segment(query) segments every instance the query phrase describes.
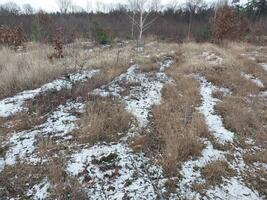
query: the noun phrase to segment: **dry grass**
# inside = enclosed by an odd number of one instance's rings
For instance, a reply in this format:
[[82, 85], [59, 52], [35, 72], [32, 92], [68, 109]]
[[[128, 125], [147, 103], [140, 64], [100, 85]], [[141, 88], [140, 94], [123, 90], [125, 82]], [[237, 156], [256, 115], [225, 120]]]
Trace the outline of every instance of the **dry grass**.
[[159, 71], [160, 65], [159, 63], [145, 63], [147, 64], [142, 64], [139, 69], [140, 69], [140, 71], [145, 73]]
[[[183, 161], [199, 156], [204, 146], [199, 138], [203, 137], [205, 138], [209, 137], [209, 133], [202, 115], [200, 115], [196, 109], [200, 104], [199, 84], [194, 76], [186, 75], [195, 71], [195, 68], [191, 66], [193, 62], [192, 57], [183, 52], [183, 47], [173, 46], [171, 50], [175, 51], [171, 55], [175, 62], [175, 65], [167, 70], [167, 74], [175, 81], [175, 85], [171, 84], [166, 85], [163, 90], [163, 100], [161, 104], [154, 107], [152, 111], [151, 128], [145, 131], [145, 136], [139, 138], [133, 142], [133, 148], [138, 149], [142, 148], [147, 152], [151, 154], [155, 161], [163, 166], [167, 175], [172, 176], [179, 176], [177, 171], [179, 166]], [[191, 50], [197, 46], [194, 44], [188, 44]]]
[[0, 51], [0, 98], [6, 97], [26, 89], [30, 89], [38, 87], [42, 84], [46, 83], [71, 71], [74, 71], [78, 69], [91, 68], [99, 68], [124, 66], [128, 66], [130, 62], [130, 57], [131, 55], [126, 46], [121, 55], [117, 59], [117, 48], [105, 49], [97, 49], [91, 52], [81, 48], [77, 49], [72, 49], [72, 47], [67, 47], [64, 52], [64, 58], [51, 62], [46, 56], [54, 50], [50, 47], [42, 44], [28, 44], [26, 52], [18, 53], [6, 48], [2, 48]]
[[267, 133], [266, 127], [267, 115], [267, 106], [259, 99], [255, 97], [251, 97], [250, 99], [238, 96], [232, 96], [230, 97], [225, 97], [223, 101], [219, 103], [216, 107], [216, 109], [223, 117], [226, 128], [231, 130], [237, 134], [240, 138], [240, 139], [249, 137], [255, 139], [258, 144], [266, 145]]
[[64, 58], [57, 60], [51, 61], [46, 57], [53, 51], [52, 47], [46, 45], [33, 43], [28, 43], [26, 52], [17, 53], [7, 48], [0, 49], [0, 98], [12, 95], [22, 90], [35, 88], [56, 78], [65, 74], [79, 69], [102, 68], [105, 70], [108, 68], [119, 68], [123, 66], [129, 66], [131, 62], [138, 63], [145, 63], [151, 59], [147, 54], [156, 55], [161, 57], [168, 54], [175, 45], [173, 44], [156, 43], [147, 47], [145, 52], [141, 53], [137, 53], [134, 48], [136, 44], [132, 43], [124, 44], [121, 46], [116, 45], [110, 48], [105, 48], [95, 47], [91, 50], [85, 48], [81, 45], [69, 45], [64, 48]]
[[[217, 105], [217, 110], [222, 117], [223, 115], [225, 127], [235, 132], [239, 136], [238, 140], [245, 137], [249, 136], [255, 139], [262, 144], [262, 141], [266, 141], [266, 132], [265, 128], [266, 116], [266, 107], [264, 101], [260, 98], [248, 97], [252, 95], [258, 95], [262, 90], [266, 90], [267, 82], [267, 73], [255, 62], [241, 55], [242, 53], [246, 53], [257, 50], [260, 54], [267, 50], [264, 48], [260, 48], [244, 43], [228, 43], [221, 47], [206, 43], [202, 44], [188, 43], [181, 47], [183, 50], [182, 55], [185, 61], [180, 64], [180, 71], [185, 74], [196, 73], [202, 73], [208, 81], [219, 87], [229, 88], [232, 93], [230, 97], [225, 97], [220, 93], [212, 94], [223, 101]], [[200, 56], [204, 52], [210, 52], [224, 59], [221, 65], [211, 65], [204, 57]], [[241, 72], [252, 75], [260, 79], [266, 87], [264, 88], [259, 88], [256, 84], [249, 80], [247, 80], [241, 76]]]
[[25, 191], [26, 191], [34, 185], [40, 183], [44, 177], [44, 172], [45, 174], [46, 170], [44, 167], [40, 166], [25, 164], [18, 164], [14, 166], [8, 166], [1, 172], [0, 179], [0, 186], [1, 184], [0, 194], [1, 198], [5, 199], [14, 198], [20, 198], [24, 199]]
[[57, 77], [62, 74], [66, 71], [66, 67], [58, 62], [52, 63], [48, 60], [47, 55], [51, 50], [49, 46], [39, 44], [35, 50], [30, 50], [26, 52], [21, 53], [17, 53], [7, 48], [2, 48], [0, 51], [0, 98], [10, 95], [14, 94], [15, 92], [33, 88], [37, 87], [41, 84], [45, 83]]
[[48, 177], [51, 182], [53, 186], [50, 196], [51, 199], [79, 199], [83, 200], [88, 199], [86, 194], [83, 189], [83, 188], [76, 178], [69, 176], [68, 175], [65, 171], [65, 167], [64, 163], [67, 161], [63, 158], [59, 158], [50, 161], [48, 172]]
[[167, 85], [164, 89], [163, 94], [164, 102], [160, 105], [154, 107], [152, 112], [153, 116], [153, 129], [147, 133], [145, 146], [147, 150], [154, 152], [155, 156], [163, 166], [168, 175], [177, 175], [177, 171], [178, 167], [181, 162], [192, 158], [199, 155], [204, 145], [199, 141], [199, 137], [208, 137], [208, 130], [202, 117], [195, 109], [200, 100], [198, 88], [198, 85], [195, 79], [187, 77], [176, 77], [177, 85]]
[[252, 164], [256, 162], [262, 163], [266, 163], [267, 161], [267, 149], [263, 149], [265, 150], [259, 151], [255, 153], [246, 154], [244, 157], [245, 162], [248, 164]]
[[219, 160], [215, 161], [213, 161], [209, 163], [204, 167], [201, 169], [201, 173], [202, 175], [206, 180], [206, 186], [208, 186], [212, 185], [212, 186], [221, 184], [223, 182], [223, 178], [228, 178], [235, 175], [235, 171], [229, 167], [227, 161]]
[[81, 128], [77, 134], [78, 140], [82, 143], [94, 143], [100, 141], [111, 141], [119, 137], [119, 133], [124, 133], [129, 129], [131, 122], [132, 117], [120, 104], [113, 100], [108, 98], [103, 98], [95, 97], [97, 98], [92, 100], [87, 103], [86, 112], [82, 117], [80, 121], [80, 126]]

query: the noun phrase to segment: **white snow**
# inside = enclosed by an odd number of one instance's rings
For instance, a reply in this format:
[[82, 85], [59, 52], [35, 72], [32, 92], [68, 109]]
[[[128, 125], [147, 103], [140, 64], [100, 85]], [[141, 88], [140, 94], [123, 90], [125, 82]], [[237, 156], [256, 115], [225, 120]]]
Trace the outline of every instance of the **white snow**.
[[[178, 186], [178, 190], [179, 196], [183, 199], [225, 199], [236, 200], [261, 199], [258, 193], [253, 191], [244, 184], [241, 175], [243, 170], [247, 167], [244, 161], [242, 156], [243, 150], [239, 148], [234, 148], [233, 152], [223, 151], [214, 149], [210, 141], [205, 141], [206, 146], [202, 152], [201, 157], [195, 160], [189, 160], [182, 164], [182, 168], [180, 172], [183, 177]], [[223, 144], [226, 142], [233, 142], [233, 138], [234, 134], [224, 128], [221, 117], [214, 114], [214, 107], [219, 100], [212, 97], [212, 92], [218, 90], [215, 86], [210, 83], [203, 77], [197, 77], [200, 81], [200, 91], [202, 98], [202, 105], [197, 109], [203, 114], [205, 118], [210, 131], [214, 134], [215, 138], [217, 138], [219, 142]], [[233, 177], [229, 179], [223, 178], [224, 183], [215, 187], [211, 187], [206, 190], [204, 196], [197, 192], [192, 190], [192, 186], [194, 183], [203, 184], [205, 183], [205, 179], [201, 175], [200, 169], [206, 166], [210, 162], [218, 160], [226, 160], [226, 156], [230, 154], [234, 157], [233, 162], [229, 162], [229, 166], [234, 169], [235, 169], [237, 174]], [[229, 93], [228, 90], [223, 89], [222, 91]]]
[[[107, 85], [100, 88], [94, 90], [93, 94], [97, 95], [106, 96], [112, 95], [120, 98], [125, 105], [127, 111], [131, 112], [137, 119], [140, 127], [145, 127], [148, 123], [149, 113], [153, 105], [159, 104], [161, 100], [161, 90], [165, 83], [169, 82], [170, 80], [163, 71], [167, 68], [170, 67], [173, 62], [169, 59], [167, 59], [160, 65], [160, 72], [153, 74], [148, 72], [147, 74], [138, 72], [138, 66], [134, 65], [128, 69], [126, 73], [122, 74], [117, 78]], [[126, 91], [126, 95], [122, 93]]]
[[263, 63], [261, 64], [264, 70], [267, 71], [267, 63]]
[[47, 178], [44, 178], [42, 182], [33, 186], [27, 193], [27, 196], [32, 198], [34, 200], [42, 200], [47, 199], [47, 198], [49, 195], [49, 189], [51, 186], [51, 184], [49, 183]]
[[24, 110], [26, 110], [27, 109], [23, 107], [24, 102], [26, 101], [34, 98], [42, 93], [53, 90], [59, 91], [65, 88], [66, 89], [70, 89], [73, 85], [79, 81], [84, 81], [91, 78], [93, 76], [100, 71], [98, 70], [92, 70], [88, 71], [85, 71], [74, 74], [70, 74], [68, 79], [63, 78], [55, 80], [53, 82], [45, 84], [39, 88], [32, 90], [24, 91], [12, 97], [7, 98], [0, 101], [0, 117], [8, 117], [13, 115]]
[[68, 139], [72, 136], [67, 135], [77, 128], [75, 122], [78, 118], [70, 113], [71, 111], [78, 112], [82, 112], [84, 106], [82, 103], [72, 102], [68, 102], [64, 105], [59, 106], [57, 110], [52, 113], [48, 118], [46, 122], [29, 130], [20, 132], [18, 133], [14, 133], [8, 140], [5, 145], [9, 146], [4, 158], [0, 158], [3, 167], [0, 167], [0, 171], [6, 165], [14, 165], [17, 161], [17, 159], [25, 159], [30, 162], [35, 163], [40, 161], [37, 155], [33, 154], [36, 148], [37, 137], [59, 137], [63, 139]]
[[229, 180], [223, 180], [227, 183], [217, 186], [213, 189], [208, 190], [207, 193], [206, 193], [209, 198], [204, 198], [207, 199], [218, 199], [237, 200], [259, 200], [261, 199], [258, 193], [253, 191], [242, 183], [241, 181], [234, 177]]
[[6, 153], [5, 158], [5, 164], [8, 165], [13, 165], [15, 164], [17, 159], [22, 159], [29, 155], [33, 153], [35, 149], [35, 146], [36, 138], [35, 138], [39, 132], [38, 130], [35, 130], [31, 131], [25, 131], [15, 134], [9, 139], [8, 143], [9, 149]]
[[224, 153], [221, 151], [214, 149], [212, 144], [208, 141], [205, 141], [206, 146], [204, 150], [203, 151], [202, 150], [201, 157], [195, 160], [190, 160], [182, 164], [182, 168], [180, 172], [180, 173], [183, 177], [178, 186], [179, 186], [178, 190], [179, 194], [179, 196], [183, 198], [194, 199], [199, 199], [200, 197], [198, 193], [193, 191], [191, 187], [193, 183], [204, 183], [205, 181], [201, 176], [200, 169], [210, 162], [212, 161], [221, 160], [225, 160]]
[[77, 176], [83, 185], [85, 190], [88, 195], [89, 199], [110, 199], [119, 200], [128, 197], [128, 198], [137, 200], [142, 199], [152, 200], [157, 198], [157, 192], [164, 190], [162, 171], [160, 167], [149, 164], [149, 159], [142, 154], [135, 153], [125, 144], [120, 143], [118, 144], [99, 144], [87, 149], [83, 149], [79, 152], [72, 155], [67, 167], [67, 172], [74, 176]]
[[250, 74], [246, 74], [242, 72], [241, 75], [243, 77], [248, 80], [249, 80], [257, 85], [258, 87], [263, 88], [264, 86], [264, 85], [261, 80], [257, 78]]
[[223, 58], [220, 57], [215, 54], [208, 51], [206, 52], [202, 52], [204, 53], [200, 56], [203, 57], [204, 57], [206, 61], [210, 62], [209, 63], [209, 64], [214, 65], [221, 65], [223, 61]]
[[[241, 177], [242, 171], [247, 167], [243, 159], [243, 149], [238, 148], [234, 147], [233, 151], [226, 151], [218, 150], [214, 149], [212, 143], [206, 139], [205, 140], [206, 146], [202, 152], [201, 157], [195, 160], [189, 160], [182, 164], [182, 168], [180, 172], [183, 177], [178, 186], [178, 190], [179, 194], [182, 199], [225, 199], [236, 200], [251, 199], [255, 200], [261, 199], [258, 194], [259, 193], [253, 191], [246, 186], [245, 185]], [[219, 100], [213, 97], [212, 94], [215, 91], [219, 89], [210, 83], [203, 77], [197, 76], [200, 82], [200, 93], [202, 97], [202, 105], [198, 108], [199, 112], [203, 114], [210, 131], [211, 131], [220, 144], [225, 144], [225, 142], [233, 142], [234, 133], [227, 130], [223, 125], [222, 118], [215, 114], [214, 107]], [[200, 169], [206, 166], [210, 162], [218, 160], [226, 160], [226, 156], [230, 154], [234, 157], [232, 162], [228, 162], [230, 167], [236, 170], [236, 174], [233, 178], [227, 179], [223, 178], [224, 183], [215, 187], [211, 187], [204, 191], [206, 193], [202, 194], [192, 190], [193, 183], [204, 184], [205, 180], [201, 175]], [[224, 89], [219, 90], [229, 93], [229, 91]]]
[[213, 97], [212, 93], [217, 90], [218, 90], [212, 83], [208, 82], [207, 81], [204, 77], [199, 77], [200, 83], [200, 93], [202, 97], [202, 105], [198, 108], [200, 113], [204, 114], [205, 120], [210, 130], [214, 135], [215, 137], [220, 143], [231, 142], [233, 141], [234, 133], [230, 131], [227, 130], [223, 125], [223, 121], [221, 117], [215, 113], [215, 106], [219, 100]]

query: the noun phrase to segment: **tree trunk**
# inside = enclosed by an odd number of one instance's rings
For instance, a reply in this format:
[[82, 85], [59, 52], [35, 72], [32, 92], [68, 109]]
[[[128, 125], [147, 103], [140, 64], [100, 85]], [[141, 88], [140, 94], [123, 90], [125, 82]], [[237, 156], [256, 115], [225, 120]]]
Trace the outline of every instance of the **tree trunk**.
[[140, 14], [140, 26], [139, 39], [139, 44], [141, 45], [142, 44], [142, 40], [143, 28], [143, 11], [141, 11]]
[[187, 36], [189, 40], [191, 33], [191, 29], [192, 17], [192, 13], [190, 13], [189, 23], [188, 28], [188, 35]]
[[133, 12], [132, 26], [131, 35], [132, 39], [134, 39], [134, 29], [135, 17], [135, 13]]

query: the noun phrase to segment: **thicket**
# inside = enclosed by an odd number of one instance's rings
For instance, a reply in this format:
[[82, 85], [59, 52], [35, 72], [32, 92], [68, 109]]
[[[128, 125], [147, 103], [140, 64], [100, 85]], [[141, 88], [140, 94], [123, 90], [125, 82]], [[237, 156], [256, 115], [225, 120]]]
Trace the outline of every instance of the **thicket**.
[[[266, 0], [252, 0], [243, 6], [238, 5], [234, 6], [224, 6], [218, 9], [214, 7], [204, 7], [192, 14], [189, 10], [180, 8], [177, 9], [171, 8], [155, 13], [157, 19], [151, 28], [144, 33], [144, 35], [151, 35], [155, 36], [159, 39], [172, 40], [180, 42], [184, 41], [188, 35], [188, 22], [190, 17], [191, 25], [190, 35], [196, 42], [209, 41], [219, 42], [225, 39], [240, 40], [257, 41], [260, 36], [265, 34], [267, 29], [267, 9]], [[38, 41], [46, 43], [55, 43], [54, 35], [59, 26], [61, 29], [63, 38], [60, 39], [64, 43], [72, 42], [76, 38], [83, 37], [93, 39], [98, 43], [103, 44], [107, 44], [111, 42], [113, 38], [117, 37], [119, 38], [130, 39], [131, 35], [131, 24], [126, 14], [126, 10], [118, 8], [107, 13], [88, 13], [84, 12], [67, 13], [63, 14], [59, 13], [54, 13], [48, 14], [42, 11], [35, 14], [28, 14], [17, 12], [11, 12], [0, 6], [0, 25], [9, 29], [16, 28], [21, 34], [21, 44], [25, 39]], [[5, 38], [1, 36], [2, 41]], [[19, 44], [19, 39], [16, 43]], [[137, 29], [135, 33], [137, 36]], [[132, 13], [128, 13], [130, 16]]]

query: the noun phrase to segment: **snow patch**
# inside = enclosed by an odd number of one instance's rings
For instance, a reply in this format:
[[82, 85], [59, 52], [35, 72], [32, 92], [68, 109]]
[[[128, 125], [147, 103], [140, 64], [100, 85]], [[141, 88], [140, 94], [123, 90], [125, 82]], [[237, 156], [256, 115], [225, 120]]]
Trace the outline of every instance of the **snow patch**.
[[214, 149], [212, 144], [208, 141], [205, 141], [206, 145], [205, 149], [201, 152], [201, 157], [196, 160], [190, 160], [184, 163], [183, 164], [180, 173], [183, 177], [178, 186], [179, 186], [179, 193], [180, 197], [184, 198], [193, 199], [199, 199], [200, 197], [198, 193], [197, 192], [193, 192], [191, 187], [193, 183], [205, 183], [205, 180], [201, 177], [200, 168], [204, 167], [207, 164], [212, 161], [220, 160], [224, 160], [225, 159], [224, 154], [223, 152], [218, 150]]
[[204, 115], [206, 122], [210, 130], [214, 135], [215, 137], [220, 143], [233, 142], [234, 133], [230, 131], [227, 130], [223, 125], [223, 121], [221, 117], [219, 115], [215, 114], [215, 106], [219, 100], [213, 97], [212, 93], [217, 90], [219, 89], [213, 85], [209, 82], [203, 77], [198, 77], [200, 81], [200, 93], [202, 97], [202, 105], [198, 108], [200, 113]]
[[47, 199], [47, 198], [49, 195], [49, 190], [51, 186], [51, 184], [49, 183], [47, 178], [46, 178], [40, 183], [35, 185], [27, 192], [27, 196], [32, 198], [34, 200], [40, 200]]
[[246, 186], [241, 181], [234, 177], [229, 180], [223, 180], [227, 183], [225, 183], [219, 186], [217, 186], [213, 189], [207, 191], [206, 195], [211, 198], [204, 198], [207, 199], [218, 199], [237, 200], [259, 200], [261, 199], [258, 193], [256, 193]]
[[99, 70], [91, 70], [89, 71], [85, 71], [74, 74], [70, 74], [68, 79], [63, 78], [55, 80], [42, 86], [39, 88], [32, 90], [24, 91], [12, 97], [7, 98], [0, 101], [0, 117], [8, 117], [22, 111], [27, 110], [27, 109], [23, 107], [23, 104], [28, 100], [32, 99], [37, 96], [48, 91], [52, 91], [54, 90], [59, 91], [63, 89], [70, 89], [73, 85], [74, 84], [80, 81], [84, 81], [93, 77], [97, 72], [98, 74]]
[[167, 68], [170, 67], [173, 62], [169, 59], [166, 59], [162, 64], [161, 62], [160, 72], [152, 74], [153, 73], [144, 73], [138, 72], [138, 66], [134, 65], [128, 69], [126, 73], [122, 74], [107, 85], [101, 87], [93, 91], [93, 94], [103, 96], [115, 96], [122, 100], [126, 107], [126, 110], [130, 112], [135, 116], [139, 123], [139, 127], [145, 127], [148, 123], [149, 113], [153, 105], [159, 104], [161, 100], [161, 90], [165, 83], [169, 82], [170, 80], [163, 71]]
[[267, 63], [262, 63], [261, 65], [266, 72], [267, 70]]
[[112, 199], [116, 200], [123, 199], [145, 199], [149, 200], [156, 199], [159, 191], [164, 189], [163, 180], [163, 173], [161, 168], [150, 164], [148, 159], [142, 154], [136, 154], [125, 144], [120, 143], [118, 144], [108, 144], [96, 145], [90, 148], [81, 150], [81, 151], [72, 155], [67, 167], [66, 171], [70, 174], [78, 177], [85, 190], [88, 195], [89, 199]]
[[33, 163], [39, 162], [41, 160], [34, 153], [36, 148], [35, 144], [38, 136], [49, 137], [47, 136], [56, 137], [60, 137], [64, 139], [68, 139], [72, 137], [67, 135], [73, 131], [73, 130], [77, 128], [75, 121], [77, 121], [77, 117], [72, 115], [70, 112], [72, 111], [77, 112], [82, 112], [84, 107], [83, 103], [72, 102], [68, 102], [64, 105], [59, 106], [57, 110], [52, 113], [48, 118], [46, 122], [29, 130], [13, 134], [6, 143], [9, 148], [6, 153], [5, 158], [0, 158], [1, 162], [0, 163], [0, 170], [6, 165], [14, 165], [17, 161], [17, 159], [25, 159], [30, 162]]

